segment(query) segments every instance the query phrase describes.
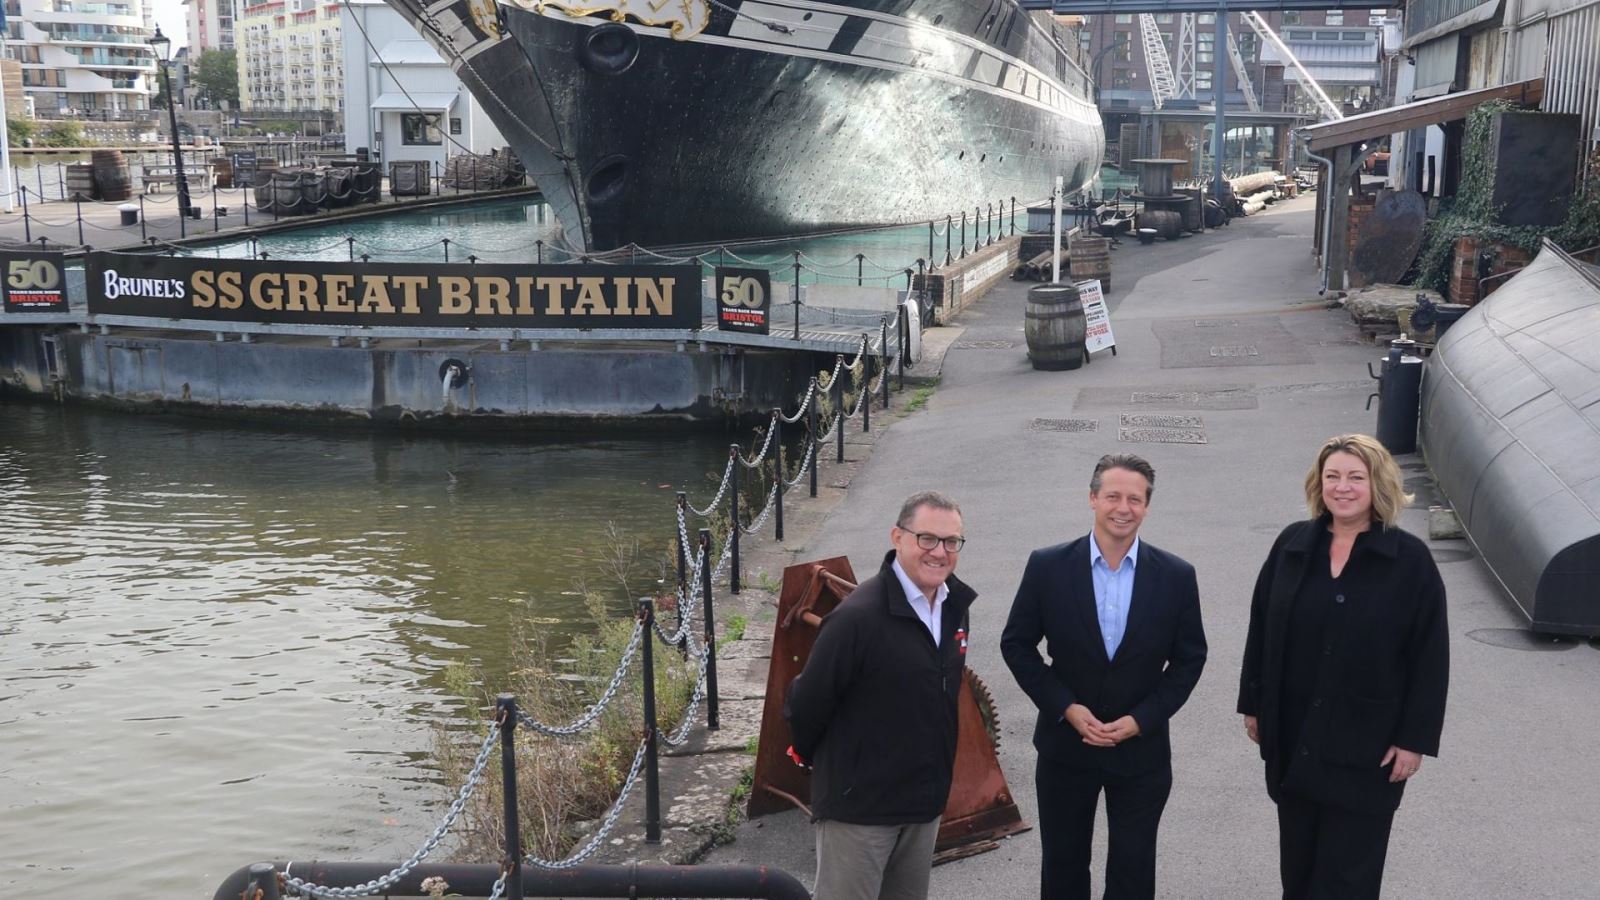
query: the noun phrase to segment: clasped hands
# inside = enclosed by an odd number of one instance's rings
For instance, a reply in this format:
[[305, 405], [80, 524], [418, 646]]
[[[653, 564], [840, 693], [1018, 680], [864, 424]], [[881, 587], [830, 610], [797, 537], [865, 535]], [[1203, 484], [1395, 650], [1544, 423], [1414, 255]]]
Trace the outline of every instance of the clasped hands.
[[1136, 720], [1129, 714], [1109, 723], [1103, 723], [1084, 705], [1076, 703], [1068, 706], [1064, 713], [1064, 718], [1080, 735], [1084, 743], [1098, 747], [1111, 747], [1140, 734], [1140, 728]]

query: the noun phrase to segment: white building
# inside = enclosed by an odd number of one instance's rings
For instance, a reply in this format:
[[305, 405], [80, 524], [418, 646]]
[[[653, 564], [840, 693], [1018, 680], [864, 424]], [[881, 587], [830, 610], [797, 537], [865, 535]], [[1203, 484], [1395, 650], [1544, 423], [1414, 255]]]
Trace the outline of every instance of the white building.
[[183, 0], [187, 25], [187, 43], [191, 56], [197, 59], [202, 52], [209, 50], [229, 50], [235, 48], [234, 31], [234, 0]]
[[156, 91], [156, 59], [148, 43], [146, 0], [110, 0], [104, 2], [81, 0], [6, 0], [8, 41], [5, 54], [21, 63], [24, 89], [40, 115], [102, 114], [147, 109]]
[[480, 155], [504, 147], [507, 143], [451, 68], [400, 14], [380, 0], [349, 0], [346, 9], [344, 63], [346, 78], [345, 136], [347, 153], [368, 147], [379, 160], [426, 160], [443, 165], [447, 157], [468, 151]]
[[340, 111], [344, 109], [344, 72], [339, 3], [326, 0], [274, 0], [253, 3], [248, 0], [239, 0], [234, 28], [241, 106], [246, 111], [291, 110], [315, 110]]

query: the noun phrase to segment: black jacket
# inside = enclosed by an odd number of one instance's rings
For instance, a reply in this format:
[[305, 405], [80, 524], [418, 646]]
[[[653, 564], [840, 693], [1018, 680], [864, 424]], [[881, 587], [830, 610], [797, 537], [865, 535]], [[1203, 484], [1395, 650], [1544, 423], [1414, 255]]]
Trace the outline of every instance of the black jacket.
[[[1072, 766], [1101, 768], [1114, 774], [1135, 775], [1156, 771], [1170, 765], [1169, 719], [1180, 709], [1199, 680], [1207, 655], [1195, 570], [1185, 560], [1141, 541], [1125, 632], [1114, 659], [1108, 659], [1099, 625], [1090, 564], [1089, 536], [1032, 552], [1001, 638], [1002, 653], [1015, 678], [1039, 709], [1033, 741], [1041, 756]], [[1064, 718], [1065, 708], [1074, 703], [1085, 705], [1104, 723], [1131, 714], [1140, 726], [1140, 735], [1111, 748], [1090, 747]], [[1046, 665], [1037, 647], [1044, 638], [1050, 660]]]
[[784, 709], [796, 752], [814, 765], [811, 783], [811, 807], [817, 819], [872, 825], [923, 823], [942, 814], [950, 790], [957, 735], [957, 704], [965, 659], [966, 613], [976, 593], [952, 576], [947, 581], [949, 592], [942, 608], [939, 645], [911, 607], [892, 565], [894, 554], [890, 551], [877, 574], [861, 583], [824, 621], [804, 670], [791, 685]]
[[1444, 586], [1426, 544], [1399, 528], [1376, 528], [1356, 546], [1340, 579], [1342, 603], [1334, 603], [1328, 615], [1314, 695], [1299, 741], [1288, 759], [1280, 758], [1283, 655], [1289, 615], [1309, 566], [1316, 558], [1318, 531], [1327, 529], [1329, 518], [1293, 523], [1280, 534], [1263, 566], [1254, 591], [1237, 708], [1241, 714], [1256, 716], [1269, 793], [1276, 801], [1283, 788], [1324, 803], [1364, 812], [1391, 812], [1399, 805], [1405, 782], [1388, 783], [1389, 768], [1378, 767], [1389, 745], [1437, 757], [1448, 689], [1448, 634]]

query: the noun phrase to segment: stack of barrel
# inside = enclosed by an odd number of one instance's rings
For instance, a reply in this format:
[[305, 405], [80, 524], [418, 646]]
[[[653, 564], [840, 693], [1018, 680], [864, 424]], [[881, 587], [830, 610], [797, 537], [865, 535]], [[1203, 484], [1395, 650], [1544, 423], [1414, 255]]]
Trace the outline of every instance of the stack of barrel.
[[1103, 237], [1078, 236], [1073, 239], [1070, 246], [1070, 268], [1074, 281], [1100, 280], [1102, 291], [1109, 293], [1111, 286], [1110, 240]]

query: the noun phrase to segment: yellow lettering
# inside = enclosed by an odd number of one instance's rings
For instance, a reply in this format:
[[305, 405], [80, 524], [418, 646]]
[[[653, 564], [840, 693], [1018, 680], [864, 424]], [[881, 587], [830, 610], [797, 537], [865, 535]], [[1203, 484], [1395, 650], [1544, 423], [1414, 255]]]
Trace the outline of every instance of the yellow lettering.
[[646, 311], [642, 309], [630, 309], [630, 289], [634, 279], [629, 277], [618, 277], [612, 280], [616, 287], [617, 295], [616, 312], [620, 315], [629, 315], [636, 312], [641, 313]]
[[192, 277], [192, 305], [197, 308], [210, 308], [214, 305], [216, 300], [212, 283], [214, 275], [210, 270], [197, 270]]
[[402, 299], [401, 314], [416, 315], [420, 314], [419, 291], [428, 285], [428, 276], [397, 275], [392, 278], [393, 285], [402, 290]]
[[565, 311], [562, 305], [561, 294], [562, 290], [570, 290], [574, 284], [573, 279], [568, 277], [546, 277], [537, 279], [538, 286], [547, 292], [548, 300], [545, 314], [552, 316], [564, 315]]
[[294, 311], [304, 310], [311, 312], [321, 312], [317, 296], [317, 280], [315, 276], [299, 273], [290, 273], [283, 276], [287, 294], [285, 308]]
[[[274, 311], [283, 309], [283, 292], [279, 284], [279, 276], [274, 273], [261, 273], [250, 280], [249, 295], [252, 304], [261, 309]], [[290, 305], [289, 310], [297, 310], [301, 307]], [[236, 308], [228, 306], [225, 300], [222, 308]]]
[[441, 276], [439, 280], [440, 294], [440, 313], [447, 315], [468, 314], [471, 310], [471, 300], [470, 296], [471, 280], [465, 277], [455, 276]]
[[636, 312], [643, 315], [652, 315], [650, 307], [654, 309], [653, 314], [670, 317], [672, 313], [675, 278], [662, 278], [658, 279], [640, 278], [636, 282], [638, 289], [638, 298], [636, 306]]
[[516, 297], [517, 303], [515, 312], [519, 316], [531, 316], [535, 314], [532, 304], [533, 278], [522, 276], [514, 279], [516, 287]]
[[355, 311], [349, 293], [356, 281], [355, 276], [346, 274], [332, 274], [324, 277], [323, 282], [325, 294], [324, 301], [324, 311], [331, 313], [350, 313]]
[[223, 308], [236, 309], [242, 306], [244, 298], [242, 287], [242, 273], [235, 271], [224, 271], [217, 276], [217, 286], [221, 292]]
[[510, 284], [506, 279], [492, 276], [483, 276], [473, 278], [478, 296], [476, 311], [478, 315], [502, 315], [507, 316], [511, 315], [510, 300]]
[[598, 316], [611, 315], [611, 310], [605, 306], [603, 288], [605, 279], [598, 277], [583, 277], [577, 279], [579, 294], [573, 306], [573, 315], [589, 314]]
[[371, 276], [363, 279], [363, 294], [356, 308], [356, 312], [393, 315], [395, 311], [387, 291], [388, 280], [382, 276]]

